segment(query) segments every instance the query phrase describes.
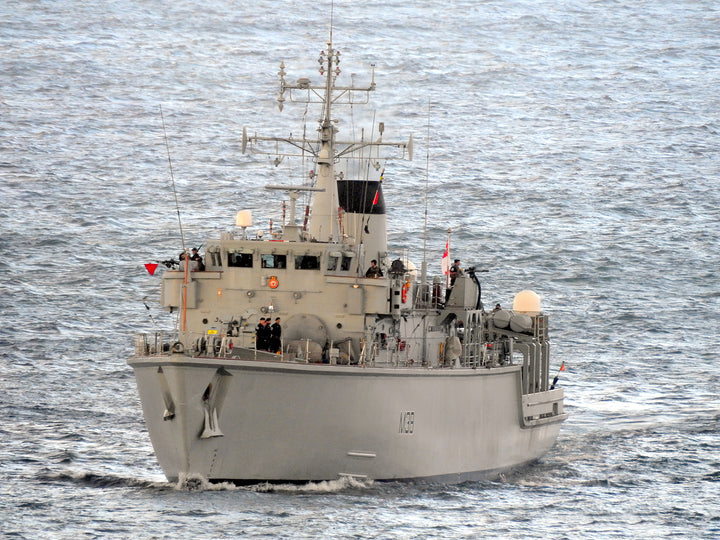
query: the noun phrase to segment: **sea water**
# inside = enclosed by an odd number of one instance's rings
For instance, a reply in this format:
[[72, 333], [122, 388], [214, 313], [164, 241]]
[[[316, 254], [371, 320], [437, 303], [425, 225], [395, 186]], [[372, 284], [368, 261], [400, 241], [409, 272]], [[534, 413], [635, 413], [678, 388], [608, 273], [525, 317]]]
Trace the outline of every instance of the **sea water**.
[[[310, 2], [205, 0], [94, 2], [5, 0], [0, 7], [0, 276], [0, 534], [10, 538], [235, 538], [643, 538], [720, 536], [720, 409], [718, 363], [720, 288], [720, 98], [720, 5], [709, 0], [429, 1]], [[289, 82], [303, 76], [318, 80], [316, 59], [328, 40], [331, 21], [345, 79], [368, 83], [369, 64], [375, 64], [377, 86], [371, 108], [390, 141], [415, 136], [415, 160], [389, 162], [384, 176], [391, 244], [438, 273], [449, 228], [452, 257], [481, 270], [484, 304], [509, 306], [516, 291], [536, 290], [550, 319], [554, 370], [566, 362], [560, 377], [570, 415], [554, 448], [535, 465], [490, 480], [457, 485], [333, 482], [293, 486], [211, 486], [198, 479], [177, 486], [164, 481], [145, 428], [131, 367], [134, 333], [172, 326], [173, 320], [158, 308], [158, 278], [148, 275], [142, 264], [176, 258], [182, 246], [173, 183], [187, 247], [232, 228], [237, 210], [252, 209], [258, 229], [281, 219], [280, 204], [263, 189], [266, 184], [304, 181], [302, 164], [240, 154], [243, 126], [262, 135], [301, 135], [303, 114], [314, 131], [315, 113], [287, 104], [282, 114], [276, 108], [279, 63], [285, 61]], [[342, 135], [358, 135], [363, 125], [353, 116], [338, 124]]]

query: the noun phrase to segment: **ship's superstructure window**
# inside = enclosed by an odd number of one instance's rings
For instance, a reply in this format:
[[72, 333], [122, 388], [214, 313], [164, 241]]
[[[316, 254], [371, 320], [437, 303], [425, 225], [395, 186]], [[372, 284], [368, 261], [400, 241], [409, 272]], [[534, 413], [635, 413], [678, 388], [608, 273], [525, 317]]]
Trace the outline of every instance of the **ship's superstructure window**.
[[208, 250], [206, 253], [206, 264], [210, 266], [222, 266], [221, 252], [218, 249], [217, 251], [213, 250]]
[[228, 267], [236, 267], [251, 268], [253, 265], [253, 257], [252, 253], [234, 253], [228, 252]]
[[295, 258], [295, 269], [312, 270], [316, 270], [320, 268], [320, 257], [313, 255], [296, 255]]
[[261, 268], [268, 268], [283, 269], [287, 267], [286, 258], [286, 254], [261, 254]]
[[326, 268], [328, 272], [348, 272], [351, 268], [354, 253], [350, 252], [346, 252], [332, 251], [334, 252], [329, 252], [327, 260], [327, 266]]

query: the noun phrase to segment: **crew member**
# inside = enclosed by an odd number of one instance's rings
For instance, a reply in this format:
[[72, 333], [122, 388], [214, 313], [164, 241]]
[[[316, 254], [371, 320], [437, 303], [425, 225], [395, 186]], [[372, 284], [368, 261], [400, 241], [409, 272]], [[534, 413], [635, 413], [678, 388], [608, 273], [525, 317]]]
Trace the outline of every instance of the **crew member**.
[[377, 266], [377, 261], [373, 259], [370, 266], [366, 272], [365, 277], [372, 278], [377, 278], [383, 276], [382, 270]]
[[267, 326], [267, 320], [263, 317], [261, 317], [257, 326], [256, 327], [256, 350], [267, 350], [269, 345], [270, 332], [269, 326]]
[[453, 287], [455, 281], [458, 276], [462, 275], [462, 270], [460, 266], [460, 259], [455, 259], [449, 270], [450, 280], [450, 287]]
[[281, 336], [282, 330], [280, 322], [281, 321], [280, 317], [277, 317], [274, 323], [269, 327], [270, 333], [270, 338], [269, 351], [275, 353], [281, 352], [282, 347], [281, 340]]
[[203, 260], [199, 253], [197, 248], [192, 248], [192, 253], [190, 257], [191, 262], [192, 261], [196, 261], [197, 263], [197, 270], [199, 271], [203, 271], [205, 270], [205, 266], [203, 262]]

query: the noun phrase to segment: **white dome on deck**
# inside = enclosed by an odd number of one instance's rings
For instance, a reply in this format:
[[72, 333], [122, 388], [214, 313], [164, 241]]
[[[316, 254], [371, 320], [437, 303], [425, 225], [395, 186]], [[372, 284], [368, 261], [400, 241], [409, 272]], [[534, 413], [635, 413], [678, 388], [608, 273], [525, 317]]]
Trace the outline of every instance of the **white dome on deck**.
[[251, 211], [247, 210], [242, 210], [237, 213], [236, 218], [236, 227], [248, 227], [252, 226], [252, 216]]
[[538, 315], [541, 311], [541, 304], [540, 297], [534, 292], [530, 290], [524, 290], [516, 294], [513, 305], [513, 311], [524, 313], [531, 315]]

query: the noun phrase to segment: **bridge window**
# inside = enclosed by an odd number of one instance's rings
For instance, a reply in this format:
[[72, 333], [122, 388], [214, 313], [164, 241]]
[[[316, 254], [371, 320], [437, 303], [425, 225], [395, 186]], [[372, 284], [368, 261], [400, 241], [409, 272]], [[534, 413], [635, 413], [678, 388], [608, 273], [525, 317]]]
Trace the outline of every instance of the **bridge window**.
[[252, 253], [228, 253], [228, 267], [236, 267], [251, 268], [253, 265], [253, 257]]
[[300, 256], [295, 256], [295, 269], [299, 269], [316, 270], [320, 268], [320, 257], [312, 255], [304, 255]]
[[280, 255], [270, 254], [261, 254], [261, 267], [266, 268], [283, 269], [287, 267], [286, 258], [285, 254]]

